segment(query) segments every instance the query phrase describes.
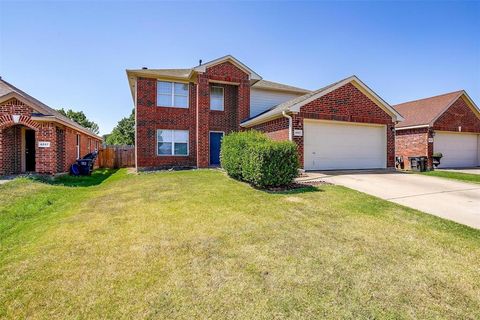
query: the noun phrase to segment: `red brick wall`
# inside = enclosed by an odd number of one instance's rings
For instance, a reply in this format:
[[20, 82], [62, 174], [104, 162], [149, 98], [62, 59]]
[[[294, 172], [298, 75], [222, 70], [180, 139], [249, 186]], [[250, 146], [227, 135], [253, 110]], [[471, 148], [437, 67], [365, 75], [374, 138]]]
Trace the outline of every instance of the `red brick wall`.
[[439, 117], [435, 122], [433, 126], [434, 130], [451, 131], [458, 132], [458, 127], [461, 126], [461, 132], [473, 132], [480, 133], [480, 119], [475, 115], [471, 109], [461, 97], [451, 105], [448, 110]]
[[431, 157], [431, 152], [429, 152], [429, 144], [433, 146], [433, 144], [428, 142], [429, 132], [429, 128], [416, 128], [418, 129], [397, 130], [396, 133], [395, 143], [396, 145], [396, 156], [403, 156], [404, 165], [404, 169], [410, 169], [410, 163], [407, 157], [424, 156]]
[[33, 111], [33, 109], [20, 101], [14, 98], [12, 98], [0, 104], [0, 116], [3, 115], [10, 115], [15, 114], [25, 116], [30, 116]]
[[288, 140], [289, 136], [289, 125], [287, 117], [278, 118], [261, 124], [251, 128], [260, 131], [265, 132], [267, 136], [268, 136], [274, 140], [281, 141]]
[[[196, 98], [196, 86], [191, 82], [189, 86], [189, 108], [157, 107], [157, 79], [139, 78], [137, 82], [137, 108], [136, 112], [137, 118], [136, 124], [137, 136], [137, 159], [139, 168], [158, 168], [176, 166], [196, 166], [196, 130], [195, 126], [196, 116], [195, 108]], [[166, 129], [189, 130], [189, 156], [157, 156], [157, 144], [156, 129]]]
[[4, 174], [5, 175], [17, 173], [21, 171], [21, 126], [16, 125], [4, 129], [0, 134], [0, 143], [3, 147], [2, 158], [1, 156], [0, 162], [2, 165], [0, 168], [0, 175]]
[[[198, 143], [197, 158], [197, 167], [207, 167], [209, 164], [209, 131], [224, 131], [225, 133], [240, 130], [240, 122], [249, 117], [250, 109], [250, 86], [247, 74], [230, 62], [227, 62], [207, 68], [205, 73], [198, 75], [198, 87], [197, 134]], [[232, 82], [238, 84], [225, 86], [226, 89], [225, 94], [226, 102], [224, 111], [214, 111], [210, 110], [210, 91], [211, 81], [221, 81]], [[219, 84], [215, 83], [216, 87]]]
[[215, 83], [209, 85], [211, 86], [222, 87], [224, 88], [224, 111], [210, 110], [209, 119], [209, 127], [208, 125], [210, 131], [224, 131], [226, 134], [232, 131], [237, 131], [239, 127], [237, 118], [238, 98], [238, 90], [237, 86]]
[[[249, 117], [250, 88], [248, 75], [231, 63], [227, 62], [207, 68], [205, 73], [198, 74], [196, 84], [190, 82], [189, 91], [189, 109], [157, 107], [156, 102], [157, 79], [141, 78], [137, 79], [137, 107], [136, 111], [137, 135], [137, 165], [140, 170], [145, 169], [163, 168], [176, 166], [207, 167], [209, 163], [209, 131], [223, 131], [227, 133], [238, 130], [240, 122]], [[156, 156], [156, 133], [157, 129], [189, 130], [189, 156], [185, 157], [173, 156]], [[225, 106], [224, 111], [216, 111], [210, 110], [210, 89], [212, 85], [225, 87]], [[236, 84], [221, 84], [214, 81], [232, 82]]]

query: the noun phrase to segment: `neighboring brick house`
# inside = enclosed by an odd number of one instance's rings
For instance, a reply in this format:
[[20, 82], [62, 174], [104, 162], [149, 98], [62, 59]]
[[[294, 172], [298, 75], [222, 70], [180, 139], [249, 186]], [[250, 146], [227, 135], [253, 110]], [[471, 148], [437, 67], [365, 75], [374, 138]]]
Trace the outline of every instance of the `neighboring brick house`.
[[24, 92], [0, 78], [0, 175], [6, 175], [33, 172], [43, 174], [53, 174], [67, 172], [70, 166], [79, 156], [83, 156], [99, 148], [101, 143], [101, 138]]
[[200, 168], [219, 164], [220, 140], [223, 135], [232, 131], [254, 128], [265, 132], [275, 140], [292, 140], [297, 144], [302, 167], [308, 170], [339, 169], [394, 168], [395, 152], [394, 125], [403, 118], [391, 107], [357, 78], [353, 76], [313, 92], [264, 80], [256, 73], [232, 56], [226, 56], [190, 69], [152, 69], [126, 70], [136, 111], [136, 165], [138, 170], [183, 166]]
[[405, 169], [411, 168], [408, 157], [423, 156], [428, 157], [428, 167], [432, 170], [432, 154], [438, 152], [443, 154], [439, 168], [468, 167], [480, 166], [480, 112], [478, 108], [465, 91], [462, 90], [432, 97], [399, 104], [393, 107], [405, 117], [405, 121], [396, 126], [396, 152], [398, 156], [402, 156]]

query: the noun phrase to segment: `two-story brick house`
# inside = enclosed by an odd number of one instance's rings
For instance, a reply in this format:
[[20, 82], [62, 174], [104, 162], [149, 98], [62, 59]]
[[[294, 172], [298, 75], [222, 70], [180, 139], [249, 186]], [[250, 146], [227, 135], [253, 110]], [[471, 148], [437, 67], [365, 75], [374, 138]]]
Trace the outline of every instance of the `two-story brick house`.
[[126, 70], [135, 107], [136, 123], [136, 166], [138, 170], [174, 167], [205, 167], [218, 165], [221, 137], [228, 132], [251, 128], [263, 131], [275, 139], [282, 140], [289, 139], [297, 143], [302, 166], [306, 169], [346, 169], [394, 167], [394, 124], [403, 119], [397, 112], [357, 78], [353, 76], [318, 90], [312, 91], [264, 80], [255, 72], [232, 56], [226, 56], [189, 69], [150, 69]]

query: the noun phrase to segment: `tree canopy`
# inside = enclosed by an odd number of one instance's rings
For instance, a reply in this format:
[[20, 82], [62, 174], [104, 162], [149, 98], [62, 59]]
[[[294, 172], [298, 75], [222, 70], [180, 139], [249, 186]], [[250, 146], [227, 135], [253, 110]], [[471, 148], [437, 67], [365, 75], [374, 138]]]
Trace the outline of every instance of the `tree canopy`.
[[58, 112], [72, 120], [96, 134], [100, 133], [99, 132], [99, 125], [92, 121], [87, 118], [83, 111], [75, 111], [70, 109], [66, 110], [62, 108], [57, 110]]
[[119, 144], [128, 145], [135, 145], [135, 115], [133, 109], [129, 117], [125, 117], [120, 120], [116, 126], [109, 135], [106, 135], [106, 144], [111, 145]]

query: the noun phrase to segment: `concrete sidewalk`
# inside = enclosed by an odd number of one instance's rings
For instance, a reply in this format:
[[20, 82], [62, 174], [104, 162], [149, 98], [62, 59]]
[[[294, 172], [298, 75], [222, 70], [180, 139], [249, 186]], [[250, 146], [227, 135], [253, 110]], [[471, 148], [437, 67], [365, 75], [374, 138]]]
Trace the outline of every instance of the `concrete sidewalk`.
[[354, 189], [396, 203], [476, 228], [480, 230], [480, 185], [424, 175], [385, 171], [345, 171], [343, 172], [307, 172], [306, 177], [298, 178], [302, 180], [317, 179]]

